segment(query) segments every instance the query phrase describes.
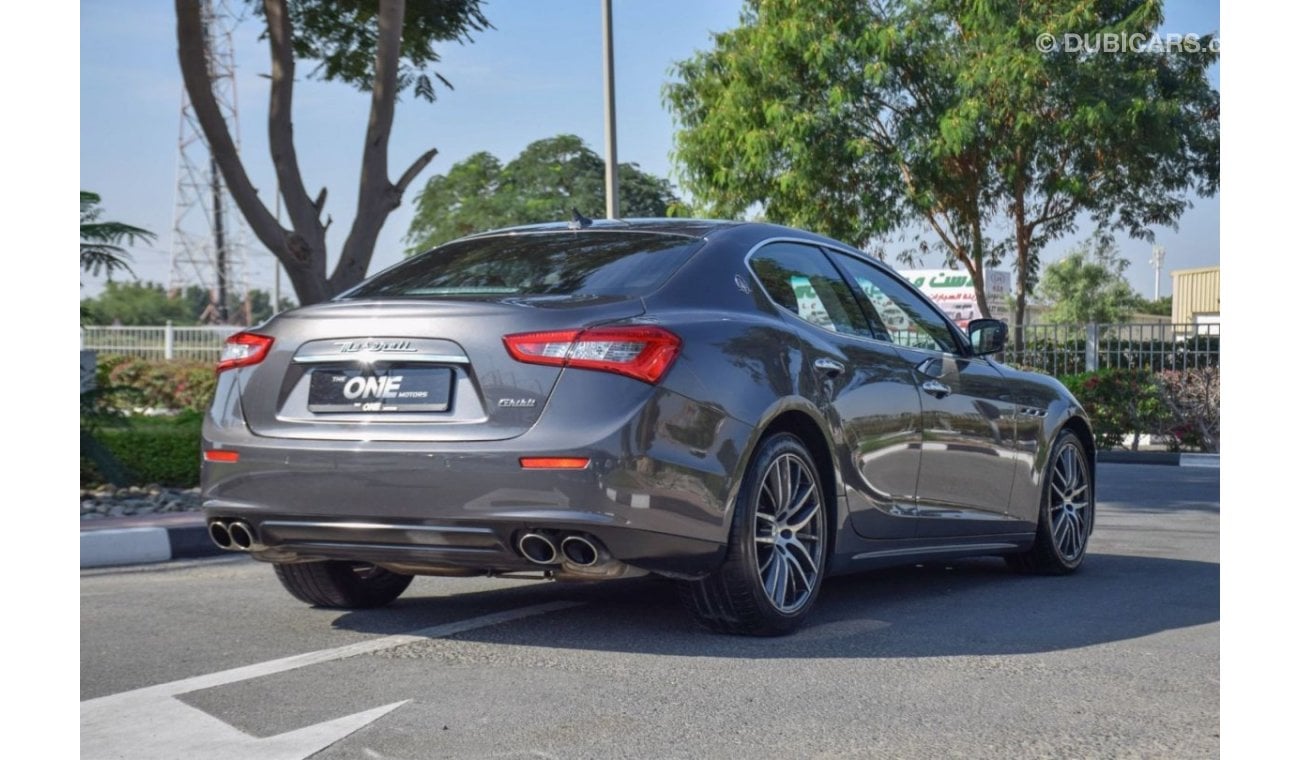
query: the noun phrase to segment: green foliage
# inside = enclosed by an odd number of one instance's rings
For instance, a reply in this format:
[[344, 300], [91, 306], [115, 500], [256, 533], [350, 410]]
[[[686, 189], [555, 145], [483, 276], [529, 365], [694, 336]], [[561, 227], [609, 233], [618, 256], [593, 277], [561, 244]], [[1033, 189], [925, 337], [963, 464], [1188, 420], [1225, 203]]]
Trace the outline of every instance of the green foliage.
[[[186, 286], [185, 290], [171, 297], [161, 284], [150, 282], [130, 282], [124, 283], [109, 281], [102, 292], [94, 298], [83, 299], [81, 303], [84, 324], [105, 325], [119, 324], [129, 326], [136, 325], [159, 326], [169, 321], [178, 326], [200, 324], [211, 302], [210, 292], [197, 285]], [[254, 288], [249, 294], [251, 318], [248, 324], [255, 324], [268, 318], [274, 313], [270, 307], [271, 295], [262, 290]], [[231, 292], [229, 310], [233, 318], [244, 314], [243, 295]], [[281, 299], [281, 310], [292, 308], [293, 304], [287, 299]]]
[[1129, 262], [1120, 257], [1112, 238], [1096, 234], [1090, 241], [1083, 243], [1060, 260], [1051, 264], [1045, 269], [1037, 290], [1039, 297], [1051, 305], [1046, 317], [1048, 323], [1077, 325], [1090, 323], [1111, 324], [1125, 321], [1138, 307], [1140, 300], [1122, 273]]
[[195, 361], [151, 361], [143, 358], [117, 355], [102, 355], [97, 370], [97, 383], [99, 387], [114, 390], [107, 403], [113, 408], [124, 411], [142, 408], [185, 410], [198, 414], [205, 412], [210, 404], [216, 387], [216, 376], [212, 364]]
[[[200, 461], [200, 443], [201, 415], [192, 414], [171, 418], [132, 418], [123, 426], [103, 429], [96, 435], [101, 444], [125, 470], [126, 482], [117, 485], [158, 483], [165, 486], [192, 487], [198, 484]], [[83, 486], [93, 485], [105, 479], [94, 462], [88, 460], [83, 449], [81, 476]]]
[[140, 242], [151, 242], [156, 236], [150, 231], [119, 222], [99, 220], [102, 216], [101, 198], [98, 194], [82, 190], [80, 194], [80, 260], [82, 270], [97, 276], [103, 271], [111, 278], [115, 271], [121, 270], [132, 273], [128, 263], [129, 255], [122, 245]]
[[[504, 165], [493, 154], [479, 152], [455, 164], [446, 175], [433, 175], [417, 197], [415, 214], [405, 240], [410, 255], [473, 232], [515, 225], [569, 219], [573, 207], [592, 218], [604, 215], [604, 160], [574, 135], [560, 135], [530, 143], [515, 159]], [[621, 217], [665, 216], [680, 203], [667, 180], [642, 172], [635, 163], [619, 164]]]
[[117, 390], [105, 385], [103, 380], [98, 380], [96, 388], [80, 393], [80, 449], [84, 483], [86, 468], [92, 468], [98, 481], [106, 481], [118, 486], [127, 485], [130, 477], [122, 464], [101, 441], [99, 436], [105, 428], [124, 424], [125, 417], [113, 400], [118, 395]]
[[1034, 44], [1038, 34], [1152, 34], [1162, 21], [1160, 0], [1079, 3], [1068, 0], [969, 3], [958, 0], [765, 0], [750, 0], [736, 29], [714, 35], [713, 47], [677, 64], [664, 96], [679, 125], [674, 152], [687, 191], [718, 215], [736, 217], [757, 203], [772, 221], [806, 227], [864, 246], [871, 237], [900, 228], [925, 230], [936, 238], [950, 265], [961, 263], [973, 275], [1011, 254], [1021, 275], [1017, 283], [1018, 307], [1036, 284], [1039, 253], [1047, 242], [1073, 231], [1082, 216], [1135, 237], [1150, 239], [1153, 225], [1174, 225], [1194, 194], [1211, 195], [1218, 188], [1219, 96], [1205, 75], [1218, 56], [1202, 41], [1200, 52], [1040, 53]]
[[[293, 29], [293, 50], [296, 57], [318, 62], [311, 76], [328, 81], [340, 81], [364, 91], [371, 89], [378, 43], [378, 3], [373, 0], [290, 0], [287, 5], [289, 19]], [[429, 66], [441, 60], [433, 45], [443, 42], [471, 42], [471, 34], [491, 28], [478, 0], [413, 0], [407, 3], [401, 37], [401, 62], [398, 72], [398, 93], [413, 86], [416, 96], [432, 101], [435, 97]], [[431, 75], [451, 90], [451, 83], [434, 71]], [[262, 2], [250, 2], [257, 14], [263, 15]]]
[[1202, 367], [1156, 373], [1141, 369], [1105, 369], [1098, 372], [1067, 375], [1059, 378], [1080, 402], [1091, 419], [1099, 449], [1117, 448], [1132, 434], [1150, 434], [1165, 437], [1167, 449], [1174, 451], [1193, 449], [1217, 452], [1219, 444], [1220, 400], [1218, 367]]
[[1098, 447], [1102, 449], [1111, 449], [1121, 446], [1126, 437], [1136, 432], [1143, 433], [1159, 432], [1165, 427], [1167, 411], [1154, 377], [1149, 371], [1122, 369], [1106, 369], [1099, 372], [1064, 376], [1060, 379], [1082, 405], [1091, 419]]
[[1137, 295], [1134, 309], [1137, 314], [1172, 316], [1172, 296], [1170, 295], [1155, 299], [1147, 299]]

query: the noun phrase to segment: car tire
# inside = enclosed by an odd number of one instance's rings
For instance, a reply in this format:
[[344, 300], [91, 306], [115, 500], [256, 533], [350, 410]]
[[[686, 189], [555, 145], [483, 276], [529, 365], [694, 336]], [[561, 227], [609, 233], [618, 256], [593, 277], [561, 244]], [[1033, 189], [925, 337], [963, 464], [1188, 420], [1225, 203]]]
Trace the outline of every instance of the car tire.
[[760, 636], [783, 635], [796, 629], [809, 615], [822, 584], [829, 547], [830, 514], [814, 459], [800, 439], [786, 432], [763, 438], [747, 468], [734, 507], [726, 557], [718, 570], [700, 580], [680, 584], [683, 603], [701, 625], [716, 632]]
[[1082, 564], [1095, 520], [1095, 498], [1093, 478], [1085, 448], [1077, 435], [1066, 429], [1057, 436], [1045, 473], [1034, 543], [1028, 551], [1006, 556], [1007, 563], [1016, 571], [1028, 574], [1061, 575], [1072, 573]]
[[350, 609], [371, 608], [385, 605], [396, 599], [411, 584], [412, 576], [392, 572], [369, 564], [340, 561], [322, 561], [305, 563], [276, 563], [274, 567], [277, 577], [286, 590], [297, 599], [317, 607]]

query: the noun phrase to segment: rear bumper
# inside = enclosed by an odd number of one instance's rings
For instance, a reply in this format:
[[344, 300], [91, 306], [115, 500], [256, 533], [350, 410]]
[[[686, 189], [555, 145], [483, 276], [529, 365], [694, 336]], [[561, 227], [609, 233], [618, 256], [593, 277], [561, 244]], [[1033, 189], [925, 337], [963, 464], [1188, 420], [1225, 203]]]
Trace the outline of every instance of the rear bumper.
[[[204, 448], [237, 449], [239, 461], [203, 463], [204, 507], [209, 520], [245, 520], [257, 538], [251, 554], [261, 560], [284, 562], [330, 559], [419, 564], [484, 571], [538, 570], [516, 551], [517, 537], [526, 531], [579, 532], [596, 538], [614, 559], [644, 570], [689, 578], [709, 572], [722, 561], [742, 452], [753, 428], [668, 390], [657, 388], [643, 404], [604, 423], [547, 426], [547, 419], [591, 419], [589, 404], [583, 415], [580, 396], [570, 400], [557, 393], [539, 423], [527, 433], [511, 440], [457, 443], [270, 439], [253, 435], [242, 425], [205, 425]], [[586, 456], [591, 462], [584, 470], [527, 470], [520, 467], [520, 456]], [[575, 409], [556, 409], [557, 404], [575, 404]], [[575, 429], [587, 434], [575, 442]]]
[[303, 562], [321, 560], [360, 561], [433, 574], [456, 575], [562, 569], [563, 562], [543, 566], [526, 561], [517, 550], [518, 539], [526, 533], [541, 533], [553, 538], [557, 546], [564, 536], [579, 535], [593, 541], [615, 560], [639, 569], [675, 577], [694, 578], [707, 574], [721, 562], [726, 546], [714, 542], [606, 524], [598, 525], [578, 514], [567, 520], [559, 517], [516, 519], [503, 518], [473, 523], [360, 521], [287, 517], [215, 503], [205, 509], [209, 521], [241, 520], [249, 526], [255, 540], [250, 555], [266, 562]]

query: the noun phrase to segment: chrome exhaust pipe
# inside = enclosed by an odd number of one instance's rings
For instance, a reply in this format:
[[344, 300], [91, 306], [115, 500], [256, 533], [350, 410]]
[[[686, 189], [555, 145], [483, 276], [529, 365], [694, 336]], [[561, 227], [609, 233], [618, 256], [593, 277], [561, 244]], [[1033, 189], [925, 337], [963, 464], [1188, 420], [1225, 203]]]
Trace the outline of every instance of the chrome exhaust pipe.
[[232, 548], [232, 540], [227, 526], [222, 521], [213, 521], [208, 525], [209, 535], [212, 541], [220, 548], [228, 550]]
[[231, 542], [235, 548], [246, 551], [252, 548], [255, 542], [250, 526], [246, 522], [239, 521], [230, 523], [228, 527], [228, 531]]
[[533, 563], [546, 565], [556, 563], [559, 556], [554, 542], [547, 536], [537, 533], [530, 532], [522, 536], [518, 541], [517, 547], [520, 554]]
[[590, 567], [596, 564], [600, 558], [600, 553], [594, 543], [586, 538], [578, 535], [572, 535], [565, 538], [561, 544], [561, 550], [566, 560], [576, 566], [581, 567]]

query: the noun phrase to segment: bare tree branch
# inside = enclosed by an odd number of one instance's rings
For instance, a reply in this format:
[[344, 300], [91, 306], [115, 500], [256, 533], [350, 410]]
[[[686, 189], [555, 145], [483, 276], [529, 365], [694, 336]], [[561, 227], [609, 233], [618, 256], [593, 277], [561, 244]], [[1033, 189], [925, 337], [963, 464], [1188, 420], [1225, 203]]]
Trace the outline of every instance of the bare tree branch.
[[371, 89], [371, 110], [363, 151], [357, 211], [337, 265], [329, 281], [332, 291], [338, 292], [362, 280], [370, 262], [379, 232], [391, 211], [401, 203], [401, 189], [390, 182], [388, 174], [388, 145], [394, 114], [400, 60], [402, 27], [405, 14], [405, 0], [380, 0], [374, 78]]
[[437, 156], [438, 152], [436, 148], [432, 148], [419, 156], [407, 169], [401, 176], [394, 187], [396, 193], [399, 197], [402, 196], [409, 185], [430, 162]]
[[268, 141], [281, 195], [294, 232], [303, 236], [308, 248], [324, 248], [323, 228], [319, 221], [319, 210], [313, 205], [305, 188], [293, 138], [292, 106], [295, 66], [292, 39], [293, 34], [285, 0], [264, 0], [263, 5], [266, 18], [271, 60], [270, 93], [268, 119]]

